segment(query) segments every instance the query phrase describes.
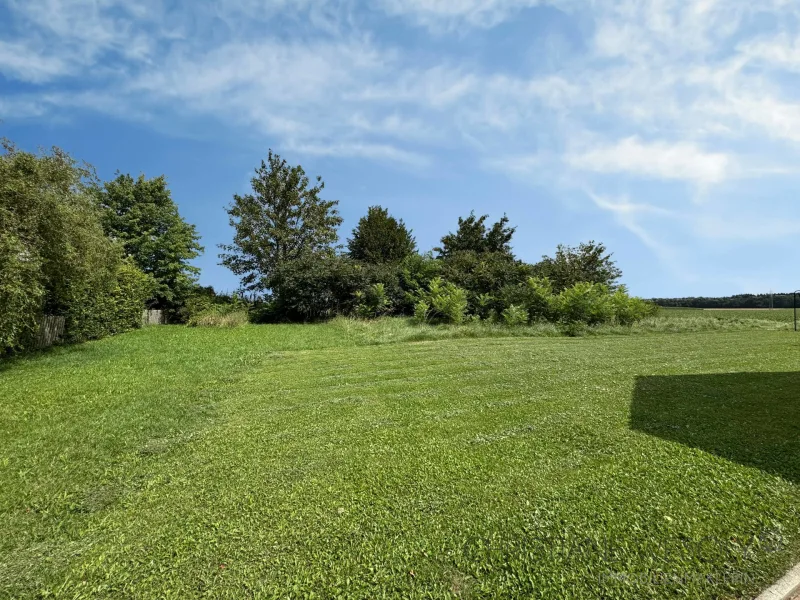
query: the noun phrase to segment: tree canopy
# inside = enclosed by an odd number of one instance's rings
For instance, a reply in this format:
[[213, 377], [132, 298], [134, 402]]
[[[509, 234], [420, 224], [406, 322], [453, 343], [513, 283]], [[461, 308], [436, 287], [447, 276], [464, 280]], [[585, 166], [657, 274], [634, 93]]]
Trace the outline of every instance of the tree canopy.
[[554, 257], [544, 256], [541, 262], [536, 265], [537, 274], [548, 278], [552, 283], [555, 290], [560, 291], [570, 287], [580, 282], [584, 282], [607, 285], [613, 290], [623, 273], [617, 266], [604, 244], [590, 241], [579, 244], [578, 248], [559, 244]]
[[388, 214], [388, 210], [379, 206], [373, 206], [368, 209], [367, 215], [361, 218], [351, 237], [348, 241], [348, 250], [351, 258], [362, 261], [375, 264], [384, 263], [398, 263], [417, 250], [415, 240], [402, 220], [398, 220]]
[[276, 271], [288, 262], [304, 258], [308, 255], [332, 255], [338, 236], [337, 229], [342, 221], [337, 209], [337, 201], [321, 199], [320, 195], [325, 186], [320, 176], [312, 186], [301, 165], [293, 166], [270, 150], [267, 161], [262, 161], [251, 181], [252, 194], [234, 195], [233, 201], [226, 209], [235, 232], [232, 244], [219, 245], [223, 251], [220, 255], [221, 263], [241, 278], [241, 286], [248, 291], [267, 291], [271, 289]]
[[153, 307], [171, 309], [182, 303], [195, 284], [199, 269], [189, 264], [190, 260], [196, 258], [203, 250], [194, 225], [188, 224], [180, 215], [164, 176], [147, 179], [143, 174], [134, 179], [130, 174], [117, 174], [115, 179], [96, 189], [96, 195], [102, 210], [102, 223], [107, 234], [121, 243], [127, 256], [131, 257], [137, 266], [156, 280], [157, 287], [154, 293]]
[[495, 252], [512, 255], [510, 243], [516, 228], [508, 226], [509, 218], [505, 215], [488, 229], [486, 225], [487, 215], [476, 217], [473, 210], [467, 218], [458, 217], [458, 227], [455, 233], [449, 233], [442, 238], [440, 247], [435, 248], [440, 258], [446, 258], [460, 252], [474, 252], [478, 254], [491, 253]]

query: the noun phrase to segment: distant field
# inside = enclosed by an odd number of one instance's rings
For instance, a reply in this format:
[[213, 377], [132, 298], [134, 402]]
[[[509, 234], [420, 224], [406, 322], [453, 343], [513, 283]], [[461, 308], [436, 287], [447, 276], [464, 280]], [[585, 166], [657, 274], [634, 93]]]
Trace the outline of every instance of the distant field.
[[661, 308], [659, 314], [664, 317], [687, 316], [704, 317], [720, 319], [757, 320], [764, 320], [788, 323], [792, 323], [794, 318], [794, 311], [790, 309], [707, 309], [682, 308]]
[[[713, 332], [566, 337], [403, 340], [423, 333], [398, 319], [374, 323], [338, 322], [323, 325], [247, 326], [237, 329], [152, 328], [0, 365], [0, 598], [568, 598], [593, 599], [689, 598], [696, 600], [752, 598], [800, 558], [800, 425], [798, 337], [787, 331], [736, 325]], [[428, 329], [431, 335], [512, 335], [508, 329]]]

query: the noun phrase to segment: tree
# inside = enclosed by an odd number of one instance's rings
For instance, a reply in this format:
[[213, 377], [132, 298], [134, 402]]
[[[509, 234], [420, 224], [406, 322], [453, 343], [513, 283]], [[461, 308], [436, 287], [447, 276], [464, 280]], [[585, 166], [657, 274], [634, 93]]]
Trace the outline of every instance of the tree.
[[337, 227], [343, 222], [336, 209], [337, 201], [321, 200], [320, 195], [324, 187], [321, 177], [317, 177], [316, 185], [312, 186], [301, 165], [292, 166], [270, 149], [267, 162], [262, 161], [251, 181], [253, 194], [234, 195], [233, 201], [226, 209], [235, 232], [232, 244], [219, 245], [223, 251], [220, 255], [221, 263], [240, 277], [243, 289], [254, 291], [278, 291], [273, 289], [273, 279], [278, 269], [293, 261], [317, 254], [331, 256], [334, 251], [333, 246], [338, 238]]
[[4, 139], [0, 156], [0, 352], [28, 347], [37, 328], [40, 317], [45, 314], [65, 317], [65, 338], [69, 341], [81, 341], [123, 331], [140, 322], [145, 299], [151, 292], [152, 279], [124, 260], [121, 246], [106, 236], [100, 223], [101, 215], [91, 191], [97, 185], [91, 167], [79, 164], [65, 152], [55, 147], [50, 153], [33, 154], [21, 151]]
[[537, 274], [550, 280], [556, 293], [560, 292], [582, 282], [607, 285], [612, 291], [617, 288], [616, 284], [623, 274], [603, 244], [590, 241], [586, 243], [581, 243], [577, 248], [563, 245], [558, 246], [555, 257], [544, 256], [542, 261], [535, 266]]
[[397, 220], [388, 214], [388, 210], [378, 206], [373, 206], [368, 209], [367, 215], [361, 218], [357, 226], [352, 233], [352, 238], [348, 240], [348, 250], [351, 258], [362, 261], [375, 264], [384, 263], [399, 263], [416, 250], [415, 240], [402, 220]]
[[200, 270], [187, 262], [200, 255], [203, 250], [199, 243], [200, 238], [194, 226], [185, 222], [172, 198], [164, 175], [147, 180], [143, 174], [136, 179], [129, 175], [118, 173], [115, 179], [95, 189], [98, 202], [103, 210], [102, 223], [107, 234], [121, 243], [127, 256], [131, 257], [139, 268], [153, 277], [157, 283], [152, 306], [163, 309], [174, 310], [182, 306], [195, 284]]
[[489, 215], [476, 217], [473, 210], [468, 217], [464, 218], [459, 217], [457, 232], [449, 233], [441, 239], [441, 247], [435, 248], [441, 258], [447, 258], [459, 252], [473, 252], [480, 254], [497, 252], [512, 256], [510, 243], [516, 228], [508, 227], [509, 218], [505, 215], [488, 230], [485, 223]]

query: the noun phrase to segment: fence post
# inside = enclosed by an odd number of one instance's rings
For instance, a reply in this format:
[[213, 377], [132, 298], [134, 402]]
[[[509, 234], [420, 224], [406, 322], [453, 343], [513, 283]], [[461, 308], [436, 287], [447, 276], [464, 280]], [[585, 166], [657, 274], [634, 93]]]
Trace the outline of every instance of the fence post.
[[61, 316], [44, 315], [39, 322], [39, 327], [36, 334], [35, 344], [36, 348], [43, 348], [48, 347], [57, 342], [59, 338], [63, 335], [65, 326], [65, 318]]
[[142, 315], [142, 326], [159, 325], [165, 324], [165, 316], [163, 310], [144, 309]]

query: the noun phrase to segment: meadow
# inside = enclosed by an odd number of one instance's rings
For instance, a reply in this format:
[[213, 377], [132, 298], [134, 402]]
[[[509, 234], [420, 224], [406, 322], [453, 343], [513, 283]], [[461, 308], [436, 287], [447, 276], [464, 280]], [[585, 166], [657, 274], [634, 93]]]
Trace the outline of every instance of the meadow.
[[734, 320], [766, 320], [787, 323], [793, 323], [794, 317], [794, 313], [793, 309], [778, 308], [779, 309], [704, 309], [662, 308], [659, 315], [666, 317], [687, 316], [692, 315], [706, 318], [710, 318]]
[[0, 365], [0, 597], [275, 598], [391, 597], [406, 598], [752, 598], [800, 559], [800, 370], [800, 342], [787, 321], [665, 311], [631, 328], [596, 328], [577, 338], [561, 336], [555, 327], [419, 326], [402, 319], [220, 328], [154, 327], [82, 345], [60, 348]]

